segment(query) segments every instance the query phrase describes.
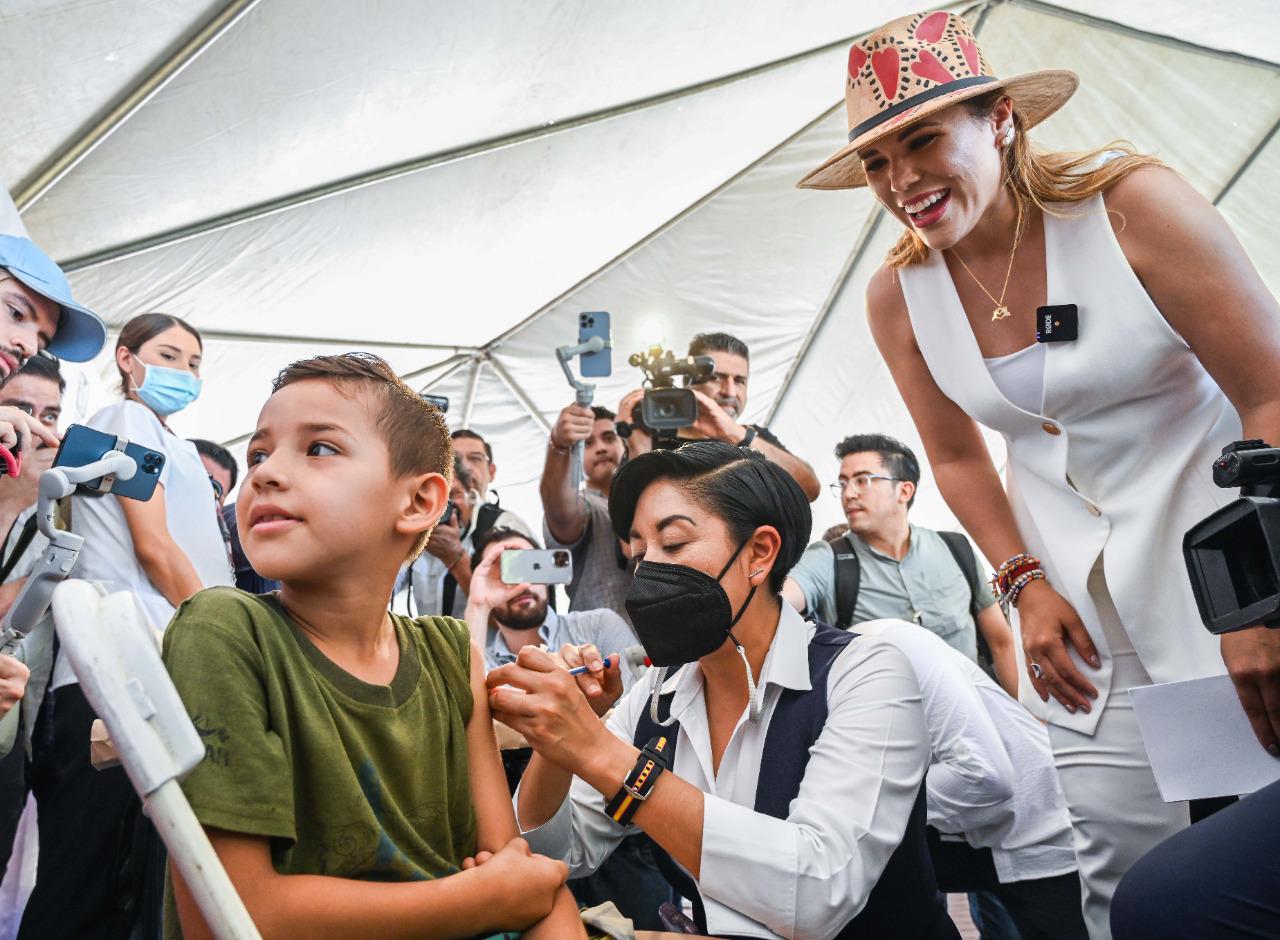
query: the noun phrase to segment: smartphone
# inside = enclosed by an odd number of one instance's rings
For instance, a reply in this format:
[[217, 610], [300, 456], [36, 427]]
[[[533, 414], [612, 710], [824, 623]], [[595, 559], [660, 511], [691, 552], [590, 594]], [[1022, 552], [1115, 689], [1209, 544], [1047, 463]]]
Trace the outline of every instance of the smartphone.
[[611, 375], [611, 351], [610, 314], [606, 312], [584, 312], [579, 314], [579, 325], [578, 342], [582, 343], [596, 336], [603, 338], [607, 345], [599, 352], [581, 354], [581, 373], [584, 378], [597, 377], [606, 377]]
[[431, 394], [423, 392], [420, 395], [427, 403], [435, 407], [442, 413], [447, 413], [449, 408], [449, 399], [447, 396]]
[[[114, 448], [116, 443], [115, 436], [82, 425], [70, 425], [65, 433], [52, 466], [78, 467], [92, 463]], [[144, 501], [149, 500], [153, 494], [166, 459], [164, 454], [130, 442], [124, 452], [137, 463], [137, 471], [130, 480], [114, 480], [110, 490], [113, 495]], [[102, 477], [79, 485], [78, 489], [91, 492], [101, 492], [103, 481]]]
[[457, 506], [452, 500], [448, 500], [446, 506], [441, 516], [437, 521], [437, 525], [448, 525], [453, 518], [457, 515]]
[[565, 549], [540, 550], [528, 549], [510, 549], [502, 552], [500, 559], [500, 577], [505, 584], [569, 584], [572, 579], [572, 559], [570, 551]]

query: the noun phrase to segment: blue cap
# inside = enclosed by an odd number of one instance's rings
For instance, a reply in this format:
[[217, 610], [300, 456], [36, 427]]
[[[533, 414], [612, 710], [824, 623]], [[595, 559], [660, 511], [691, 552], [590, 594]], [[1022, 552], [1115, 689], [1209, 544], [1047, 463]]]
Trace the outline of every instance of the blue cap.
[[57, 264], [28, 238], [0, 234], [0, 266], [29, 289], [58, 304], [61, 309], [61, 317], [56, 331], [45, 350], [69, 362], [85, 362], [94, 358], [105, 345], [107, 330], [101, 318], [73, 301], [68, 280]]

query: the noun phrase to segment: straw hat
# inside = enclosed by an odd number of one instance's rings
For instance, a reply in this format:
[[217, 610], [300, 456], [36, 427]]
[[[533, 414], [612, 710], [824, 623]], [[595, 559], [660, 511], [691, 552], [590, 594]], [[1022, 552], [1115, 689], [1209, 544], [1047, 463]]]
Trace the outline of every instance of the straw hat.
[[891, 21], [851, 47], [846, 80], [846, 100], [850, 143], [797, 183], [798, 188], [841, 189], [865, 186], [867, 181], [857, 152], [890, 133], [966, 99], [1001, 90], [1015, 101], [1025, 127], [1034, 126], [1057, 110], [1075, 92], [1079, 78], [1069, 70], [1041, 70], [1001, 80], [993, 75], [968, 24], [960, 17], [944, 11], [917, 14]]

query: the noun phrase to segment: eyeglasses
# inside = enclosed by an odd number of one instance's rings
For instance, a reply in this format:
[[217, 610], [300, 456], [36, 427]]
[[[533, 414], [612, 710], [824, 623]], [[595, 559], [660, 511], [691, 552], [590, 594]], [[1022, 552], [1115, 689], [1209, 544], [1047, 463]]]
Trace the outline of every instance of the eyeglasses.
[[860, 473], [846, 480], [842, 480], [829, 484], [829, 489], [837, 499], [842, 499], [847, 488], [852, 488], [855, 493], [864, 493], [868, 491], [872, 481], [879, 480], [898, 482], [903, 479], [881, 474], [869, 473]]

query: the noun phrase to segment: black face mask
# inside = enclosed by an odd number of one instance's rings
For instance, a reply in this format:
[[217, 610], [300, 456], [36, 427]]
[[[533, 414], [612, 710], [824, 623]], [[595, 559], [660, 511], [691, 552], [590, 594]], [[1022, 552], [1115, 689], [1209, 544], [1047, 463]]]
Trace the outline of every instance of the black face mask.
[[720, 582], [745, 546], [742, 542], [716, 578], [694, 568], [682, 565], [643, 561], [638, 564], [625, 604], [638, 637], [652, 663], [660, 667], [677, 667], [692, 662], [717, 650], [727, 639], [749, 605], [756, 590], [754, 585], [735, 616], [729, 598]]

